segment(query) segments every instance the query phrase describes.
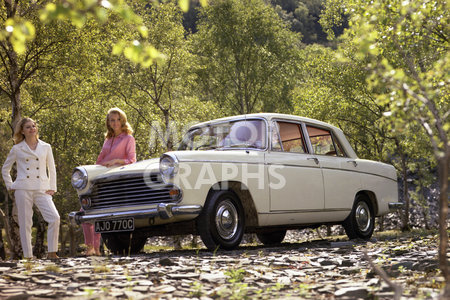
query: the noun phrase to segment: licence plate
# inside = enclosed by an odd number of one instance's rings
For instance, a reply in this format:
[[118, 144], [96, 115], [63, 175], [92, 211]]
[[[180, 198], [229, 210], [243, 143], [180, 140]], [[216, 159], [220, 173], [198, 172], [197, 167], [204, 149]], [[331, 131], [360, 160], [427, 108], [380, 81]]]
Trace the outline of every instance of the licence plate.
[[127, 231], [133, 231], [134, 229], [134, 218], [125, 218], [123, 219], [107, 220], [103, 220], [95, 221], [94, 227], [96, 233], [116, 232]]

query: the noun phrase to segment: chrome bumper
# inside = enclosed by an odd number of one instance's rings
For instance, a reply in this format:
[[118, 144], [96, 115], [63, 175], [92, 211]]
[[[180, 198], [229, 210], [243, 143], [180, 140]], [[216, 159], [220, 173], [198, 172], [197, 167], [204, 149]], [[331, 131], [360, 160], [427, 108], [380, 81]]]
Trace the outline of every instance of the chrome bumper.
[[134, 210], [123, 212], [102, 213], [86, 215], [84, 211], [80, 211], [74, 212], [69, 213], [69, 220], [72, 225], [79, 225], [83, 223], [90, 222], [97, 220], [104, 220], [130, 217], [137, 218], [146, 218], [159, 217], [162, 219], [169, 219], [176, 215], [199, 215], [203, 207], [199, 205], [192, 205], [178, 206], [171, 204], [159, 204], [156, 208], [140, 210]]
[[392, 202], [388, 203], [388, 206], [390, 211], [394, 211], [400, 209], [402, 209], [404, 207], [404, 203], [400, 202]]

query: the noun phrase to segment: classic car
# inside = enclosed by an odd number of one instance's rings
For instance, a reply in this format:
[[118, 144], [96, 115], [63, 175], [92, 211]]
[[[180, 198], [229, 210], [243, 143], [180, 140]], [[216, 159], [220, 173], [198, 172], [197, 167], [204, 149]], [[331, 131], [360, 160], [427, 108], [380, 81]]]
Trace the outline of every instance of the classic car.
[[342, 224], [349, 239], [369, 239], [374, 232], [375, 218], [399, 207], [396, 170], [392, 165], [358, 158], [342, 131], [338, 128], [317, 120], [291, 115], [268, 113], [261, 113], [222, 118], [198, 124], [189, 129], [177, 151], [166, 152], [159, 158], [144, 160], [128, 165], [108, 168], [98, 165], [86, 165], [75, 168], [72, 177], [72, 185], [77, 191], [82, 210], [70, 213], [69, 218], [74, 225], [89, 222], [95, 224], [95, 230], [101, 234], [105, 244], [114, 253], [135, 253], [141, 250], [150, 236], [192, 234], [200, 236], [205, 246], [211, 250], [236, 248], [241, 242], [244, 233], [255, 233], [262, 244], [277, 244], [283, 241], [287, 230], [317, 227], [324, 224]]

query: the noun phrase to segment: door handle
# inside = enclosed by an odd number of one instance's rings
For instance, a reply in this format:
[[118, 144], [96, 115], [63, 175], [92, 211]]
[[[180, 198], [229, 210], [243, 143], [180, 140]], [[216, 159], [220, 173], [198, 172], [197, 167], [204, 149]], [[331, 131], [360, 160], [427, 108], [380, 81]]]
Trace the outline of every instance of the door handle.
[[357, 167], [357, 162], [354, 160], [350, 160], [346, 162], [349, 163], [353, 163], [354, 167]]
[[319, 164], [319, 160], [315, 157], [310, 157], [306, 159], [309, 160], [315, 160], [313, 161], [317, 164]]

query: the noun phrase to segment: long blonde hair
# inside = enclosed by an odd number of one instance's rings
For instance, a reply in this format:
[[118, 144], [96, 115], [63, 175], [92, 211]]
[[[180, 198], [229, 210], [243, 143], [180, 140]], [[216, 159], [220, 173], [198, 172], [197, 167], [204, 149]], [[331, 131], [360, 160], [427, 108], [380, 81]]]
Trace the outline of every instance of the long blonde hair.
[[[22, 132], [23, 130], [24, 125], [29, 122], [31, 122], [35, 125], [37, 130], [38, 130], [38, 127], [37, 122], [30, 118], [22, 118], [17, 124], [14, 131], [13, 139], [15, 144], [17, 144], [21, 142], [25, 139], [25, 137]], [[37, 132], [36, 137], [37, 140], [39, 136]]]
[[107, 139], [111, 138], [115, 136], [114, 131], [110, 126], [109, 123], [109, 116], [113, 113], [119, 114], [119, 118], [122, 126], [122, 132], [125, 132], [130, 135], [134, 132], [133, 131], [131, 125], [127, 122], [127, 118], [125, 113], [120, 109], [116, 107], [115, 108], [111, 108], [108, 112], [106, 118], [106, 123], [107, 131], [105, 134], [105, 138]]

